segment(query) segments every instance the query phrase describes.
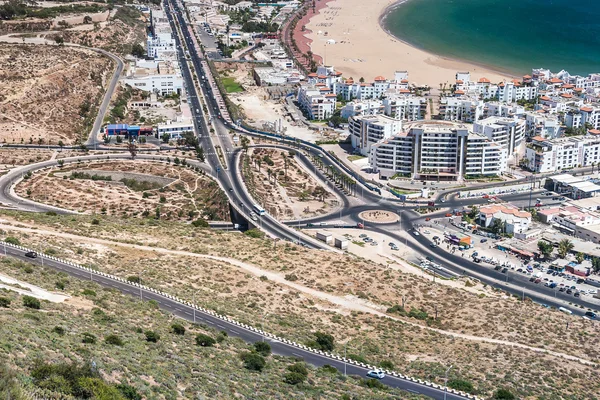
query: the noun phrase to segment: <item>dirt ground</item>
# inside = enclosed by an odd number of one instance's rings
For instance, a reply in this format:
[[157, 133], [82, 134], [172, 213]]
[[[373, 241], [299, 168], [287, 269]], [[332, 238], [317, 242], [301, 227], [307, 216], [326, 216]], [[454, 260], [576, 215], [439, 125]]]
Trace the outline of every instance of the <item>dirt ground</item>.
[[90, 51], [65, 47], [0, 44], [0, 122], [0, 142], [9, 143], [58, 144], [59, 140], [66, 144], [73, 143], [78, 137], [85, 135], [84, 118], [90, 116], [104, 93], [104, 85], [115, 67], [110, 59]]
[[[47, 204], [80, 212], [123, 216], [124, 217], [156, 216], [156, 209], [160, 210], [160, 218], [184, 221], [202, 218], [209, 220], [223, 220], [229, 216], [226, 198], [216, 183], [191, 169], [165, 163], [141, 161], [103, 161], [80, 164], [71, 164], [61, 168], [57, 167], [36, 172], [31, 178], [24, 180], [15, 188], [18, 195]], [[90, 176], [103, 175], [101, 171], [116, 172], [125, 172], [133, 175], [114, 174], [111, 181], [82, 178], [71, 179], [73, 172], [83, 172]], [[128, 186], [121, 182], [122, 178], [135, 180], [139, 182], [153, 182], [144, 188]]]
[[[246, 168], [246, 177], [252, 181], [250, 192], [273, 217], [282, 220], [294, 220], [298, 218], [313, 217], [331, 212], [339, 204], [336, 196], [319, 183], [315, 177], [303, 169], [294, 157], [290, 157], [289, 153], [273, 149], [265, 149], [259, 148], [253, 150], [250, 155], [250, 168]], [[288, 164], [286, 174], [285, 159]]]
[[[123, 276], [134, 275], [143, 268], [146, 283], [186, 299], [193, 297], [204, 306], [225, 313], [246, 323], [264, 325], [270, 331], [304, 344], [315, 330], [330, 332], [335, 336], [338, 352], [347, 342], [348, 353], [362, 357], [373, 364], [388, 359], [401, 372], [442, 383], [445, 369], [450, 364], [455, 365], [452, 377], [472, 382], [482, 397], [488, 397], [499, 387], [508, 387], [521, 399], [534, 399], [549, 393], [559, 398], [593, 398], [599, 389], [597, 368], [577, 361], [578, 356], [586, 362], [597, 360], [599, 327], [586, 321], [507, 296], [490, 288], [482, 287], [476, 292], [441, 284], [351, 255], [308, 250], [292, 244], [247, 238], [241, 234], [196, 229], [191, 226], [161, 221], [151, 226], [141, 220], [131, 220], [125, 226], [117, 218], [103, 217], [98, 225], [90, 224], [91, 217], [66, 217], [27, 214], [16, 218], [14, 213], [4, 212], [0, 224], [0, 229], [24, 243], [42, 243], [60, 256]], [[405, 315], [389, 307], [404, 305]], [[429, 316], [422, 320], [412, 315], [417, 315], [423, 311]]]

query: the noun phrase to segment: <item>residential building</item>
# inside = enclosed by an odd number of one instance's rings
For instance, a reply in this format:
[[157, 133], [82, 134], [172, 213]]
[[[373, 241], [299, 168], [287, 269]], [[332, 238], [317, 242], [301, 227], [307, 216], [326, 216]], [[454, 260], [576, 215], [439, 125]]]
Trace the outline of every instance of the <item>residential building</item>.
[[294, 69], [265, 67], [258, 67], [253, 69], [253, 74], [255, 81], [258, 86], [271, 86], [294, 85], [299, 83], [304, 77], [300, 71]]
[[158, 137], [161, 138], [166, 133], [170, 135], [170, 139], [178, 139], [183, 137], [186, 132], [194, 132], [194, 127], [193, 122], [169, 122], [165, 124], [158, 124], [157, 129]]
[[427, 100], [423, 97], [419, 97], [407, 95], [390, 95], [382, 100], [384, 114], [391, 117], [408, 121], [412, 121], [421, 120], [425, 118], [427, 106]]
[[553, 115], [549, 115], [541, 110], [536, 111], [538, 112], [525, 112], [526, 132], [526, 136], [531, 137], [540, 137], [550, 139], [559, 138], [562, 134], [561, 124], [557, 116]]
[[371, 144], [369, 159], [371, 167], [380, 174], [380, 177], [386, 179], [398, 174], [415, 179], [422, 179], [444, 181], [462, 180], [474, 176], [494, 176], [502, 174], [506, 167], [506, 148], [494, 142], [482, 135], [472, 132], [468, 126], [461, 124], [435, 121], [412, 122], [403, 127], [403, 131], [377, 143]]
[[480, 100], [471, 97], [464, 96], [460, 97], [445, 97], [440, 99], [439, 114], [442, 119], [448, 121], [458, 121], [470, 123], [478, 120], [483, 117], [484, 111], [484, 102]]
[[298, 100], [299, 106], [306, 114], [308, 119], [313, 120], [323, 120], [332, 116], [336, 105], [336, 95], [332, 93], [330, 89], [323, 84], [312, 86], [301, 86], [298, 92]]
[[161, 10], [152, 9], [150, 17], [150, 32], [147, 38], [147, 55], [149, 58], [160, 59], [162, 54], [168, 52], [176, 52], [176, 43], [173, 37], [169, 22], [163, 11]]
[[382, 115], [364, 115], [362, 116], [353, 116], [348, 119], [348, 128], [352, 145], [356, 149], [363, 155], [367, 156], [371, 150], [371, 146], [396, 134], [401, 131], [402, 124], [401, 120]]
[[350, 117], [355, 116], [374, 115], [383, 113], [383, 102], [380, 100], [367, 100], [363, 101], [353, 101], [349, 102], [341, 109], [340, 116], [346, 119]]
[[551, 172], [563, 169], [575, 168], [575, 167], [595, 165], [600, 162], [600, 139], [594, 135], [583, 136], [554, 139], [545, 139], [539, 136], [532, 138], [532, 142], [527, 145], [525, 157], [527, 161], [528, 168], [536, 172]]
[[525, 120], [515, 118], [493, 117], [489, 117], [478, 121], [473, 124], [473, 131], [483, 135], [502, 146], [506, 147], [509, 155], [518, 150], [525, 137], [525, 131], [526, 125]]
[[513, 234], [526, 232], [531, 224], [532, 220], [532, 216], [530, 212], [522, 211], [517, 207], [509, 204], [494, 204], [484, 206], [479, 209], [479, 225], [488, 228], [493, 225], [495, 220], [500, 220], [504, 225], [505, 229], [505, 233]]

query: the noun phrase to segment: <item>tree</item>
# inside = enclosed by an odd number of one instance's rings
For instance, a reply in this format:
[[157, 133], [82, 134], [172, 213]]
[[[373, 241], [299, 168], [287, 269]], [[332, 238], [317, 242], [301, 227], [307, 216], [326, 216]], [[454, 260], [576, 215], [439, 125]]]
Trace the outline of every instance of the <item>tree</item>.
[[258, 353], [265, 357], [269, 356], [271, 353], [271, 346], [266, 342], [257, 342], [255, 343], [254, 344], [254, 350]]
[[183, 137], [185, 145], [195, 148], [199, 145], [199, 141], [195, 134], [191, 131], [186, 131], [188, 132], [185, 132]]
[[138, 58], [145, 58], [146, 52], [143, 46], [138, 43], [134, 43], [136, 44], [132, 45], [131, 52], [132, 55]]
[[83, 20], [84, 25], [85, 24], [88, 24], [92, 23], [92, 18], [88, 15], [86, 15]]
[[476, 206], [472, 206], [468, 214], [468, 217], [472, 220], [474, 220], [477, 216], [479, 212], [478, 208]]
[[325, 351], [332, 351], [334, 348], [334, 337], [330, 334], [320, 332], [316, 332], [315, 334], [316, 338], [316, 342], [319, 347], [320, 350]]
[[55, 40], [56, 43], [60, 46], [64, 45], [64, 38], [61, 36], [56, 36], [54, 40]]
[[506, 223], [500, 219], [496, 218], [495, 218], [492, 223], [491, 227], [490, 228], [493, 233], [498, 234], [504, 233], [506, 228]]
[[146, 341], [156, 343], [160, 339], [160, 335], [157, 333], [153, 331], [147, 330], [145, 333], [145, 335]]
[[260, 354], [256, 353], [249, 352], [245, 352], [240, 355], [240, 357], [244, 363], [244, 367], [249, 370], [256, 371], [262, 371], [266, 365], [266, 360]]
[[365, 81], [364, 77], [361, 77], [359, 80], [360, 83], [364, 83]]
[[184, 335], [186, 330], [184, 326], [183, 325], [178, 323], [175, 323], [171, 325], [171, 328], [174, 334], [180, 335]]
[[296, 372], [289, 372], [284, 375], [284, 382], [288, 383], [289, 384], [294, 385], [302, 383], [307, 379], [307, 376], [301, 374]]
[[584, 261], [585, 257], [585, 256], [582, 252], [578, 252], [576, 256], [577, 263], [580, 264]]
[[200, 333], [196, 336], [195, 340], [197, 345], [203, 347], [211, 347], [217, 342], [213, 338], [205, 334]]
[[199, 161], [203, 162], [205, 161], [205, 156], [204, 152], [203, 147], [197, 147], [196, 150], [196, 155]]
[[552, 244], [548, 242], [541, 240], [537, 242], [537, 245], [539, 250], [545, 259], [549, 258], [550, 256], [554, 250], [554, 248]]
[[41, 305], [40, 300], [34, 297], [25, 295], [22, 300], [25, 307], [35, 309], [41, 309]]
[[129, 151], [132, 158], [134, 160], [137, 154], [137, 146], [132, 142], [128, 142], [127, 146], [128, 150]]
[[163, 142], [164, 143], [168, 143], [170, 139], [170, 137], [169, 133], [163, 133], [161, 136], [161, 138]]
[[558, 253], [559, 257], [564, 259], [567, 255], [574, 247], [573, 243], [568, 239], [563, 239], [559, 242], [558, 249]]
[[8, 298], [4, 297], [0, 297], [0, 307], [4, 308], [8, 308], [11, 303], [11, 300]]
[[241, 141], [241, 145], [245, 153], [247, 153], [249, 145], [249, 139], [245, 136], [241, 136], [240, 141]]
[[120, 391], [125, 398], [129, 400], [142, 400], [142, 397], [133, 386], [126, 384], [118, 384], [114, 386], [116, 387], [115, 388]]

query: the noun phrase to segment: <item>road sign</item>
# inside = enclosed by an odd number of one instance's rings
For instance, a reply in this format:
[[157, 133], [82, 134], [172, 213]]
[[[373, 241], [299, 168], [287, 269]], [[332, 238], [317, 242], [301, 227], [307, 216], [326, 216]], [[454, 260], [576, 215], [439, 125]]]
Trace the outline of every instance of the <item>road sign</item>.
[[220, 172], [220, 166], [216, 166], [218, 167], [216, 168], [217, 172]]

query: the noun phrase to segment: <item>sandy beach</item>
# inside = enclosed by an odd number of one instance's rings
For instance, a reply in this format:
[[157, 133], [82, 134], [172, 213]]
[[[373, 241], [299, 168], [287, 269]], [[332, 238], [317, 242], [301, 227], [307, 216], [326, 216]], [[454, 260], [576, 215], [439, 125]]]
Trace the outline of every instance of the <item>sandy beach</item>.
[[456, 71], [470, 71], [473, 80], [485, 77], [495, 82], [510, 78], [510, 75], [482, 66], [458, 60], [450, 59], [429, 53], [411, 46], [391, 36], [380, 26], [379, 20], [386, 10], [398, 0], [333, 0], [317, 15], [312, 18], [305, 28], [312, 30], [305, 35], [312, 40], [311, 47], [312, 52], [323, 57], [327, 65], [332, 65], [346, 77], [357, 79], [364, 77], [367, 82], [380, 75], [391, 79], [395, 71], [408, 71], [410, 82], [419, 85], [428, 85], [435, 88], [441, 83], [451, 84], [455, 82]]

